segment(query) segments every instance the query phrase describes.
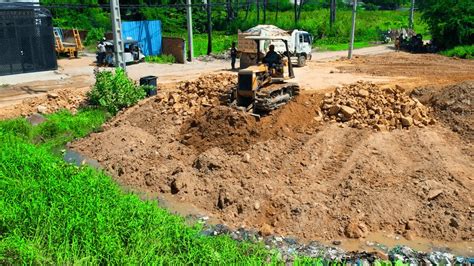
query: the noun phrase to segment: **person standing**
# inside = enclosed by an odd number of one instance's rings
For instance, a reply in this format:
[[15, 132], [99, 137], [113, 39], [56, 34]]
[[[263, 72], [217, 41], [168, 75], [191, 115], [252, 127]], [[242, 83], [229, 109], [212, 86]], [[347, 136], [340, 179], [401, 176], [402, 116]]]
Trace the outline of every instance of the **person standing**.
[[105, 45], [103, 40], [101, 40], [97, 46], [97, 50], [98, 54], [97, 59], [97, 65], [100, 66], [104, 66], [104, 62], [106, 55], [106, 50]]
[[231, 64], [232, 70], [233, 70], [237, 69], [235, 67], [236, 59], [238, 54], [238, 50], [236, 48], [236, 43], [234, 42], [232, 42], [232, 45], [230, 53], [231, 57]]

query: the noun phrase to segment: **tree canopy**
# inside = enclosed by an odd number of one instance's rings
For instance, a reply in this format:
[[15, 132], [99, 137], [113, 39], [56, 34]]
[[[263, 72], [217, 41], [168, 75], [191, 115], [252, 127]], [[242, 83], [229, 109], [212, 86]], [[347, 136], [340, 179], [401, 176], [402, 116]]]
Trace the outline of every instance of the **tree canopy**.
[[440, 48], [450, 48], [459, 45], [467, 45], [474, 44], [474, 5], [472, 0], [419, 0], [418, 5], [423, 13], [423, 17], [426, 21], [432, 34], [433, 39]]

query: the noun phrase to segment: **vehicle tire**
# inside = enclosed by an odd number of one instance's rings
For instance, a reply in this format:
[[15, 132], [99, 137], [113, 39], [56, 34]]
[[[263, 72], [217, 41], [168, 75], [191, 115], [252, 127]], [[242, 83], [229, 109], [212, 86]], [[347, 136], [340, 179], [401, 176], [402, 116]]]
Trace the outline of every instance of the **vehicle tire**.
[[297, 65], [298, 67], [302, 67], [306, 65], [306, 56], [302, 55], [301, 54], [298, 58]]
[[79, 58], [78, 51], [74, 51], [73, 53], [75, 58]]

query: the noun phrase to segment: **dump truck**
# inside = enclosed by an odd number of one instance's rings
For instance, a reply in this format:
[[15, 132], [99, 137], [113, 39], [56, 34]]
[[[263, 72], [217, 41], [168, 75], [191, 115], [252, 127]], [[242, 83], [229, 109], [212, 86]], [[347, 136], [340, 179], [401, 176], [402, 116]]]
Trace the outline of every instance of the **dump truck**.
[[[268, 37], [273, 36], [279, 39], [285, 39], [288, 45], [288, 53], [292, 64], [301, 67], [305, 65], [307, 60], [311, 60], [311, 55], [313, 38], [308, 32], [295, 29], [290, 31], [284, 30], [272, 25], [258, 25], [243, 32], [239, 31], [238, 34], [238, 49], [240, 52], [240, 67], [245, 68], [251, 65], [255, 65], [257, 62], [257, 46], [256, 41], [246, 38], [250, 36]], [[270, 45], [274, 45], [277, 52], [284, 53], [286, 52], [286, 47], [281, 41], [270, 39], [259, 40], [259, 47], [258, 52], [262, 55], [266, 53]]]
[[65, 42], [64, 37], [62, 29], [60, 28], [54, 27], [56, 28], [53, 28], [55, 39], [55, 47], [56, 53], [58, 56], [62, 54], [66, 54], [70, 57], [68, 58], [74, 58], [72, 57], [78, 58], [79, 54], [79, 52], [83, 50], [85, 48], [84, 47], [81, 40], [80, 35], [77, 29], [73, 29], [72, 31], [73, 35], [73, 41], [75, 42]]

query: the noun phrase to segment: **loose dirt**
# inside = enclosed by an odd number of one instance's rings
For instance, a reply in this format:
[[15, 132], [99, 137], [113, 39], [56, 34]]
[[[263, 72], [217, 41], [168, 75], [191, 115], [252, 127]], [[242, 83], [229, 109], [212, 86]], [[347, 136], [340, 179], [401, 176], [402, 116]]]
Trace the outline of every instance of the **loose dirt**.
[[[462, 135], [472, 136], [472, 127], [463, 127], [463, 135], [454, 132], [442, 122], [431, 125], [380, 132], [368, 127], [359, 129], [350, 127], [343, 121], [325, 121], [321, 109], [324, 93], [303, 93], [286, 106], [259, 120], [218, 104], [218, 96], [223, 87], [202, 80], [181, 85], [174, 92], [163, 92], [123, 112], [104, 126], [104, 131], [72, 143], [71, 148], [97, 160], [121, 185], [136, 191], [165, 194], [180, 202], [191, 203], [217, 220], [234, 227], [258, 228], [263, 235], [274, 234], [290, 235], [305, 239], [320, 239], [363, 238], [371, 233], [384, 231], [402, 234], [408, 239], [418, 236], [430, 239], [473, 241], [473, 200], [471, 191], [473, 186], [474, 166], [472, 143]], [[452, 99], [468, 108], [473, 108], [463, 101], [465, 92], [472, 93], [471, 84], [446, 87], [429, 99]], [[435, 109], [426, 116], [443, 121], [444, 112], [455, 112], [452, 108], [442, 108], [439, 100], [425, 101], [426, 107]], [[196, 89], [197, 98], [204, 99], [198, 104], [190, 104], [196, 98], [186, 99], [179, 93]], [[212, 80], [232, 86], [223, 76], [209, 77], [204, 80]], [[472, 114], [462, 118], [473, 125]]]
[[447, 85], [468, 80], [474, 80], [474, 61], [465, 59], [451, 58], [435, 54], [413, 54], [405, 52], [391, 52], [377, 55], [360, 55], [351, 60], [344, 59], [344, 58], [332, 63], [338, 70], [344, 73], [363, 74], [368, 74], [372, 76], [378, 76], [391, 77], [391, 81], [396, 80], [396, 84], [415, 87], [423, 85]]

